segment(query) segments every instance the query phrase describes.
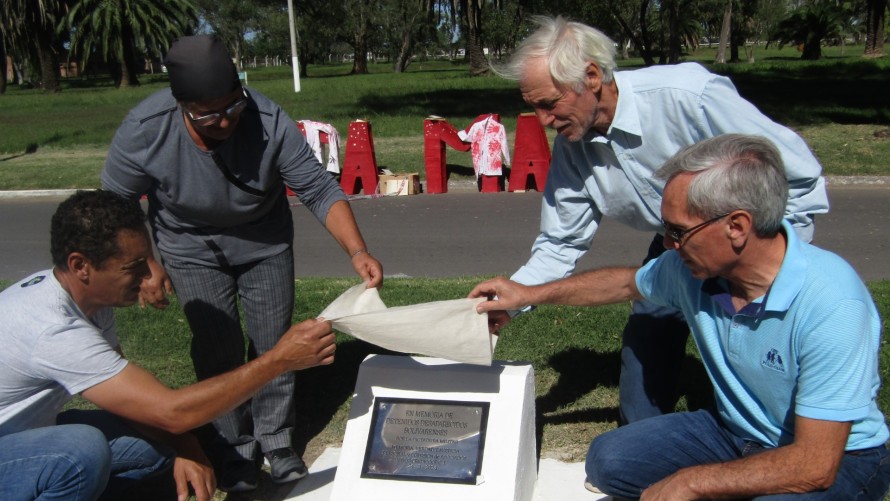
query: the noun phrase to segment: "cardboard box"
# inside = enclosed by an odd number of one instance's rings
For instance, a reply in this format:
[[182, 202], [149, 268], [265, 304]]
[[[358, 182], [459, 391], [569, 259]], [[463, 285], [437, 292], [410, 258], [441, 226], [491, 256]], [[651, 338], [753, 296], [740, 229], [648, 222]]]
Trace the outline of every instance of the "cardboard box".
[[418, 173], [410, 173], [408, 174], [381, 174], [378, 178], [378, 190], [380, 194], [387, 195], [410, 195], [417, 194], [421, 192], [419, 177]]

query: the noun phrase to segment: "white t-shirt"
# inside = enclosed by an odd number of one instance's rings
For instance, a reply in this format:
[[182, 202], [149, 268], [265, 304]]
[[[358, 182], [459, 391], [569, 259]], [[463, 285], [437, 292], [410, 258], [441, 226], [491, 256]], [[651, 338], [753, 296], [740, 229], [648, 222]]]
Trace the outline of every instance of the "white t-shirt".
[[45, 270], [24, 279], [0, 293], [0, 407], [0, 436], [38, 427], [54, 425], [56, 417], [64, 404], [77, 394], [116, 375], [127, 365], [127, 361], [115, 350], [118, 344], [112, 307], [104, 309], [88, 319], [56, 279], [51, 270]]

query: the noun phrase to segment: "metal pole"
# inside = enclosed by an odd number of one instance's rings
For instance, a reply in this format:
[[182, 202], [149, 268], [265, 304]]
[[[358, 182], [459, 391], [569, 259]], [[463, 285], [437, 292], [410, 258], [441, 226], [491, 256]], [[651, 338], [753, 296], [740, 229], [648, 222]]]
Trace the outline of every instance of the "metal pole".
[[296, 37], [296, 31], [293, 12], [293, 0], [288, 0], [288, 12], [292, 57], [291, 55], [294, 80], [294, 87], [295, 93], [300, 92], [299, 61], [298, 61]]

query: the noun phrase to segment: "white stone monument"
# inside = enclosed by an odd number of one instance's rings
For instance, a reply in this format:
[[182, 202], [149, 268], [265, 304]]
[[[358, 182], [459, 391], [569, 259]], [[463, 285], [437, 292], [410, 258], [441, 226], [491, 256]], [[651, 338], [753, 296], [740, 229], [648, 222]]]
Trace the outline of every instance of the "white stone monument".
[[426, 501], [529, 501], [533, 499], [537, 475], [535, 434], [534, 373], [531, 365], [497, 361], [488, 366], [463, 364], [437, 358], [401, 356], [371, 355], [361, 364], [330, 500], [334, 501], [422, 499]]

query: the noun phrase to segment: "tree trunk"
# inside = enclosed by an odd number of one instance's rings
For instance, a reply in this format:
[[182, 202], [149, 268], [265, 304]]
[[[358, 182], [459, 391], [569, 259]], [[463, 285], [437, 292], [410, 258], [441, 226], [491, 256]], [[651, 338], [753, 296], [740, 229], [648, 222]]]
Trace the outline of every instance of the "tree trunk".
[[675, 0], [667, 3], [668, 13], [668, 64], [675, 64], [680, 61], [681, 53], [681, 37], [679, 25], [679, 1]]
[[41, 88], [46, 92], [61, 92], [61, 78], [58, 55], [53, 44], [55, 37], [52, 29], [40, 27], [36, 36], [36, 49], [39, 61], [41, 74]]
[[489, 67], [482, 45], [482, 0], [462, 0], [463, 8], [467, 30], [466, 39], [467, 44], [466, 49], [466, 57], [469, 62], [469, 72], [471, 76], [479, 76], [488, 73]]
[[887, 6], [887, 0], [868, 0], [867, 5], [866, 39], [864, 53], [864, 57], [882, 57], [884, 54], [884, 34], [885, 14]]
[[394, 63], [394, 73], [403, 73], [407, 68], [410, 63], [415, 41], [413, 31], [409, 29], [405, 29], [403, 32], [399, 51]]
[[369, 7], [366, 2], [360, 2], [360, 9], [358, 13], [359, 17], [353, 36], [353, 42], [354, 56], [351, 74], [369, 74], [367, 55], [368, 51], [368, 41], [369, 33], [371, 29]]
[[367, 56], [368, 48], [366, 30], [362, 29], [360, 33], [355, 33], [354, 44], [354, 59], [351, 74], [369, 74]]
[[744, 46], [745, 42], [744, 38], [738, 30], [733, 30], [730, 36], [730, 63], [737, 63], [741, 61], [740, 56], [739, 47]]
[[646, 66], [650, 66], [655, 64], [651, 41], [649, 35], [649, 31], [647, 19], [648, 8], [650, 4], [650, 0], [641, 0], [638, 19], [640, 31], [640, 49], [642, 57]]
[[4, 94], [6, 90], [7, 86], [7, 71], [9, 64], [5, 48], [5, 44], [2, 36], [0, 36], [0, 66], [2, 66], [2, 71], [0, 75], [0, 94]]
[[122, 33], [122, 51], [123, 59], [120, 64], [120, 78], [118, 82], [117, 88], [126, 88], [139, 86], [138, 75], [138, 69], [136, 61], [137, 56], [134, 44], [134, 35], [129, 25], [126, 25]]
[[730, 40], [731, 26], [732, 0], [728, 0], [725, 8], [717, 54], [715, 61], [715, 63], [726, 63], [726, 48]]

